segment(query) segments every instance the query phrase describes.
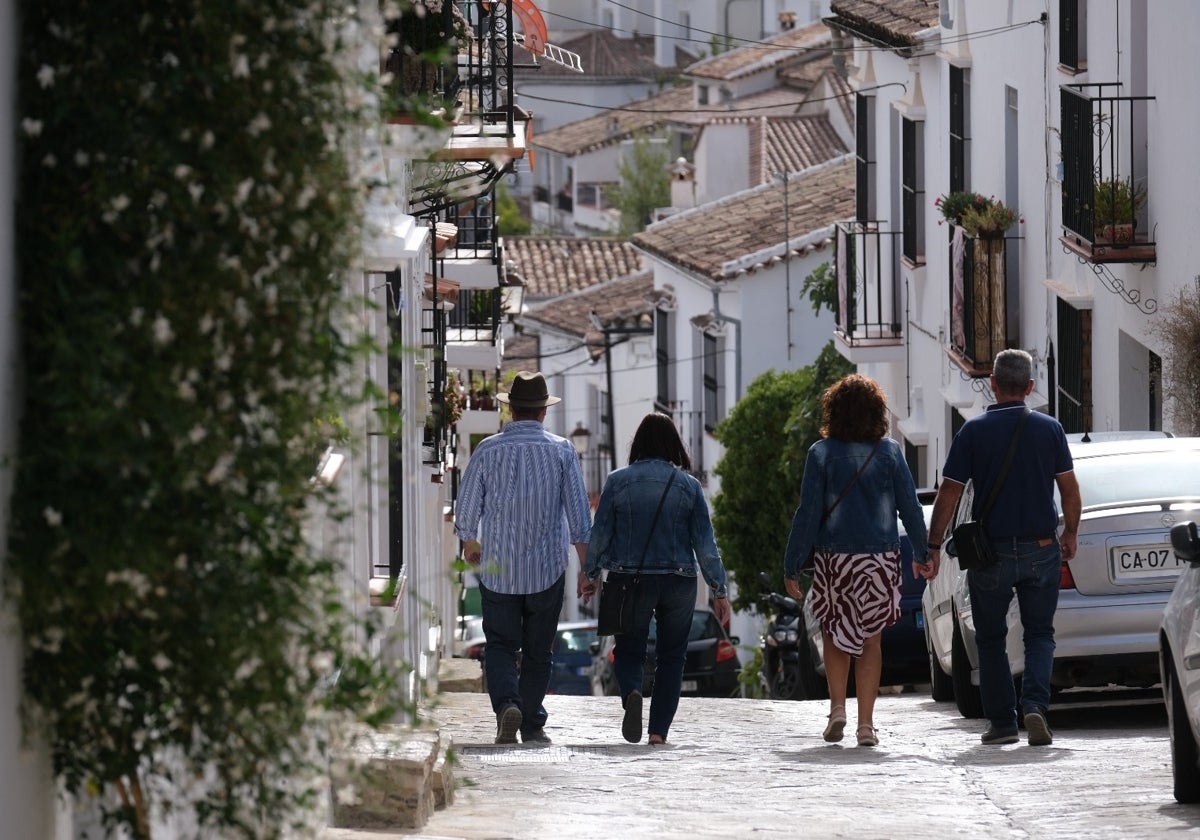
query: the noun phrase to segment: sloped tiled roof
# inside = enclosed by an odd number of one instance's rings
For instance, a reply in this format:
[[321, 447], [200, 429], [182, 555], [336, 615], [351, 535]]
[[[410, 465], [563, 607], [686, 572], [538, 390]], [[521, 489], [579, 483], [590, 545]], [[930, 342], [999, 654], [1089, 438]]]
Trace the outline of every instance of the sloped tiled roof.
[[939, 0], [835, 0], [831, 4], [832, 15], [830, 23], [887, 46], [900, 47], [914, 46], [918, 44], [917, 34], [939, 24]]
[[516, 269], [525, 279], [527, 300], [552, 298], [591, 287], [599, 283], [638, 272], [644, 269], [644, 259], [626, 239], [608, 238], [581, 238], [565, 236], [505, 236], [504, 241], [505, 260], [512, 260]]
[[[824, 74], [819, 82], [813, 86], [805, 100], [804, 104], [814, 103], [813, 107], [823, 106], [825, 103], [819, 103], [819, 98], [831, 98], [841, 110], [846, 123], [853, 127], [855, 123], [854, 90], [847, 79], [833, 70], [829, 70]], [[811, 112], [811, 108], [803, 108], [804, 112]]]
[[687, 67], [685, 73], [691, 77], [719, 80], [731, 80], [767, 70], [776, 69], [784, 64], [827, 56], [832, 34], [822, 22], [816, 22], [806, 26], [784, 32], [757, 43], [744, 46], [699, 61]]
[[[549, 76], [585, 79], [641, 78], [652, 79], [673, 75], [693, 60], [687, 53], [676, 50], [676, 67], [661, 67], [655, 63], [655, 51], [654, 36], [637, 34], [627, 38], [618, 37], [608, 29], [590, 29], [550, 34], [550, 43], [579, 55], [584, 73], [580, 74], [553, 62], [536, 59], [522, 47], [514, 45], [513, 52], [514, 74], [518, 81], [532, 81]], [[537, 67], [521, 66], [537, 63]]]
[[788, 185], [786, 217], [784, 186], [773, 182], [667, 218], [632, 238], [636, 246], [685, 269], [713, 280], [724, 280], [755, 269], [755, 265], [737, 266], [738, 261], [777, 248], [781, 257], [785, 241], [795, 242], [810, 234], [818, 234], [835, 222], [853, 216], [855, 183], [853, 158], [845, 157], [793, 176]]
[[763, 117], [717, 117], [710, 120], [711, 125], [748, 123], [751, 131], [749, 164], [750, 183], [757, 185], [769, 182], [776, 172], [798, 172], [841, 156], [850, 151], [835, 130], [825, 113], [807, 116]]
[[559, 297], [527, 310], [521, 320], [538, 322], [570, 334], [584, 336], [593, 330], [589, 316], [593, 310], [604, 325], [620, 325], [636, 323], [640, 317], [651, 312], [655, 306], [646, 298], [653, 288], [653, 273], [647, 270], [598, 284], [588, 289]]
[[663, 93], [562, 126], [535, 137], [532, 144], [536, 148], [567, 155], [577, 155], [631, 138], [641, 132], [666, 124], [700, 126], [711, 120], [713, 116], [742, 113], [754, 116], [794, 114], [805, 97], [804, 91], [784, 86], [774, 88], [724, 103], [695, 106], [692, 87], [673, 88]]

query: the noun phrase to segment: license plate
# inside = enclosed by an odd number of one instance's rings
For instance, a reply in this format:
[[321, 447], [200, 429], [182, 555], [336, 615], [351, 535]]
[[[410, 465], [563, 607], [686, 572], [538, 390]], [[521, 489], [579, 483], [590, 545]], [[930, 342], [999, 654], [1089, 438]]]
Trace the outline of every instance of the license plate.
[[695, 691], [698, 689], [698, 685], [697, 681], [693, 680], [683, 680], [681, 687], [681, 691], [687, 692], [690, 691]]
[[1158, 543], [1154, 544], [1126, 545], [1109, 549], [1113, 582], [1145, 581], [1151, 579], [1176, 577], [1183, 565], [1176, 557], [1169, 543]]

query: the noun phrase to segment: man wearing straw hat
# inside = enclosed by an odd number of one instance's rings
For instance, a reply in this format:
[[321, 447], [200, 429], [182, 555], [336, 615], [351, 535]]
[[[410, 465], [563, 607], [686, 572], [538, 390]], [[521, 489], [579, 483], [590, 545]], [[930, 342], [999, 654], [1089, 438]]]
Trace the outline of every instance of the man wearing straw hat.
[[497, 720], [496, 743], [516, 743], [518, 731], [523, 742], [549, 742], [543, 730], [547, 717], [543, 704], [549, 683], [552, 651], [563, 599], [570, 543], [583, 563], [591, 526], [590, 507], [575, 447], [565, 438], [550, 433], [542, 426], [548, 407], [561, 400], [549, 394], [543, 373], [518, 372], [509, 392], [496, 395], [510, 407], [512, 419], [500, 432], [477, 444], [463, 476], [456, 505], [455, 532], [464, 543], [464, 560], [478, 568], [485, 639], [484, 668], [488, 691]]

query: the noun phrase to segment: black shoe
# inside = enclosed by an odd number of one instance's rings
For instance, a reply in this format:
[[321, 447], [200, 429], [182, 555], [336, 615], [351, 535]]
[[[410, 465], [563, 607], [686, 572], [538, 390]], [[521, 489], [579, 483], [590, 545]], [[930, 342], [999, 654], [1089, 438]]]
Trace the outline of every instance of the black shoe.
[[551, 743], [551, 739], [545, 732], [543, 728], [540, 727], [535, 730], [522, 733], [521, 739], [523, 743]]
[[1030, 711], [1025, 714], [1024, 719], [1025, 725], [1028, 735], [1028, 745], [1033, 746], [1043, 746], [1053, 744], [1053, 735], [1048, 725], [1045, 715], [1040, 712]]
[[495, 740], [495, 744], [514, 744], [518, 742], [516, 736], [524, 719], [521, 711], [515, 704], [509, 704], [502, 708], [497, 717], [497, 732]]
[[634, 690], [625, 699], [625, 707], [622, 725], [622, 733], [625, 740], [631, 743], [639, 743], [642, 736], [642, 714], [643, 698], [641, 692]]
[[981, 743], [985, 745], [1000, 745], [1013, 744], [1019, 742], [1019, 735], [1017, 729], [1000, 729], [994, 726], [990, 726], [981, 737]]

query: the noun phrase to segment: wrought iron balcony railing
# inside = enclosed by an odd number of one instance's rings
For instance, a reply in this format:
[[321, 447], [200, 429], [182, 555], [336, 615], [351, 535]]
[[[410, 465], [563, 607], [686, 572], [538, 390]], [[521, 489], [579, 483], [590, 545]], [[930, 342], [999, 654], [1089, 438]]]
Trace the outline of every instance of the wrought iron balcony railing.
[[950, 355], [971, 376], [984, 376], [990, 373], [995, 355], [1001, 350], [1015, 346], [1016, 324], [1015, 299], [1021, 237], [991, 236], [971, 236], [958, 226], [951, 226], [949, 298], [951, 305]]
[[901, 231], [883, 230], [887, 223], [870, 221], [845, 221], [836, 224], [835, 273], [837, 285], [836, 335], [848, 346], [855, 347], [899, 344], [902, 338], [900, 281]]
[[1062, 153], [1063, 163], [1062, 209], [1063, 243], [1080, 256], [1093, 262], [1154, 262], [1156, 255], [1152, 220], [1149, 215], [1147, 121], [1148, 108], [1155, 96], [1114, 96], [1121, 86], [1116, 83], [1065, 85], [1061, 90]]

